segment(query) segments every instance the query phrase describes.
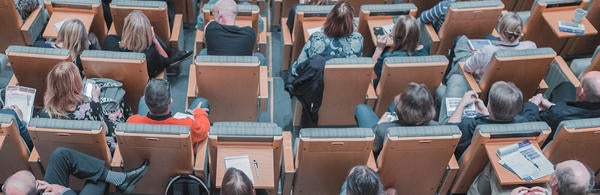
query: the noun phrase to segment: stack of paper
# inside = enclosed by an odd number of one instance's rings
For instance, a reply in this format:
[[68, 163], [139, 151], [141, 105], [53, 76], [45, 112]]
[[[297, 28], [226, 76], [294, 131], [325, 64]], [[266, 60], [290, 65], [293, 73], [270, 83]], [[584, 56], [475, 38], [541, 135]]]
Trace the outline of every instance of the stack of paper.
[[5, 106], [9, 106], [13, 105], [19, 108], [23, 115], [23, 120], [27, 122], [32, 118], [33, 111], [34, 107], [34, 102], [36, 91], [37, 89], [20, 86], [6, 86], [5, 102]]
[[[447, 98], [445, 99], [446, 103], [447, 116], [452, 116], [452, 115], [460, 103], [462, 99], [463, 98]], [[468, 118], [472, 118], [476, 117], [478, 113], [477, 112], [474, 104], [468, 104], [463, 110], [463, 116], [461, 117]]]
[[535, 180], [545, 176], [554, 173], [553, 164], [536, 148], [528, 140], [500, 148], [497, 150], [497, 154], [500, 158], [499, 163], [503, 166], [517, 175], [522, 179], [528, 182], [532, 180]]

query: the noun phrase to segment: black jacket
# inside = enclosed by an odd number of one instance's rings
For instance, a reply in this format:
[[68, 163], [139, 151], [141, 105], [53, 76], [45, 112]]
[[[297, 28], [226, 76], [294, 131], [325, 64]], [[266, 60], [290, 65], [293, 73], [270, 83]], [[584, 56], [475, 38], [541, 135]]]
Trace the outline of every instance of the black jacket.
[[552, 129], [552, 132], [548, 138], [546, 142], [548, 142], [553, 139], [554, 134], [557, 130], [558, 126], [561, 122], [565, 120], [569, 120], [591, 118], [600, 117], [600, 103], [596, 103], [577, 101], [571, 102], [558, 102], [553, 106], [546, 110], [539, 113], [539, 120], [544, 121], [549, 124]]

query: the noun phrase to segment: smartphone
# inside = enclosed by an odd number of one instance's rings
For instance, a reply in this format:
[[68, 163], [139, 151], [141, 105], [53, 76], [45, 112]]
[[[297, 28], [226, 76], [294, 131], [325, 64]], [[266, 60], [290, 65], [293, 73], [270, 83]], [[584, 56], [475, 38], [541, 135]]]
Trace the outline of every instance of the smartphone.
[[90, 98], [92, 98], [92, 95], [93, 89], [95, 85], [96, 84], [94, 80], [88, 79], [87, 79], [84, 85], [84, 90], [83, 88], [84, 95]]
[[381, 35], [385, 35], [384, 29], [381, 27], [374, 27], [374, 34], [377, 36]]

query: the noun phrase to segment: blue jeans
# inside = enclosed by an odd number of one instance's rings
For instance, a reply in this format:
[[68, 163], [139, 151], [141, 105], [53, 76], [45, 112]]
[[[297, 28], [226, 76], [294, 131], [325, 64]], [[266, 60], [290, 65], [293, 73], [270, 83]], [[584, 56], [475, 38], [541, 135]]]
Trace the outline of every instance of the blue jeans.
[[[252, 56], [256, 56], [259, 60], [260, 64], [260, 66], [266, 66], [267, 64], [265, 56], [261, 53], [257, 52], [252, 54], [254, 55]], [[205, 48], [201, 50], [198, 55], [208, 55], [207, 52], [207, 48]]]
[[[192, 109], [196, 107], [201, 101], [202, 103], [201, 108], [205, 108], [210, 109], [210, 104], [208, 100], [204, 98], [200, 97], [198, 97], [189, 105], [188, 109]], [[145, 102], [144, 97], [145, 96], [142, 96], [139, 101], [138, 108], [138, 114], [144, 116], [148, 114], [150, 110]]]
[[[360, 104], [356, 106], [355, 113], [355, 119], [359, 127], [364, 128], [372, 128], [377, 125], [379, 118], [376, 114], [371, 108], [371, 107], [365, 104]], [[393, 101], [389, 104], [388, 108], [388, 112], [395, 112], [395, 104]]]
[[440, 100], [440, 110], [438, 120], [441, 124], [445, 124], [450, 116], [447, 115], [446, 103], [445, 99], [446, 97], [457, 98], [462, 98], [464, 95], [470, 88], [465, 78], [462, 74], [451, 74], [446, 84], [447, 85], [440, 85], [436, 90], [436, 95], [439, 102]]

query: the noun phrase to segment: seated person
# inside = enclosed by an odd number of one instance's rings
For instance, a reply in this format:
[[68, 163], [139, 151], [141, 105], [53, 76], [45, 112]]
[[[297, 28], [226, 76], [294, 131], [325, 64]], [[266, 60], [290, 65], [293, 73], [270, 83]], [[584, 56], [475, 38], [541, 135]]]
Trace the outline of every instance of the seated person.
[[380, 120], [370, 107], [364, 104], [361, 104], [356, 107], [355, 116], [359, 127], [372, 128], [376, 136], [373, 145], [373, 151], [376, 157], [377, 157], [381, 150], [387, 134], [390, 127], [405, 126], [411, 126], [434, 125], [438, 124], [434, 121], [435, 115], [435, 107], [433, 98], [430, 94], [426, 86], [422, 85], [423, 84], [410, 83], [402, 94], [398, 95], [394, 100], [391, 106], [395, 113], [385, 112]]
[[514, 189], [508, 188], [513, 186], [502, 186], [500, 185], [495, 172], [491, 166], [489, 165], [481, 172], [469, 189], [468, 194], [509, 194], [513, 195], [538, 194], [547, 195], [545, 194], [562, 195], [582, 195], [589, 194], [594, 186], [594, 174], [587, 166], [576, 160], [568, 160], [557, 164], [556, 163], [554, 173], [550, 176], [550, 180], [547, 184], [540, 186], [535, 186], [527, 185], [532, 188], [529, 188], [521, 186]]
[[31, 14], [39, 5], [39, 4], [38, 0], [15, 0], [15, 6], [17, 11], [21, 17], [23, 24]]
[[385, 194], [390, 195], [396, 194], [396, 190], [392, 189], [387, 190], [384, 192], [382, 184], [378, 175], [372, 169], [368, 167], [363, 165], [359, 165], [352, 168], [349, 173], [344, 182], [341, 190], [340, 195], [367, 195], [365, 194], [374, 195], [381, 195]]
[[432, 25], [437, 33], [438, 32], [445, 20], [446, 15], [451, 4], [451, 3], [455, 2], [466, 1], [471, 1], [469, 0], [442, 0], [436, 5], [430, 9], [422, 12], [419, 18], [419, 21], [424, 24], [432, 24]]
[[499, 50], [515, 50], [532, 49], [537, 48], [536, 44], [530, 41], [520, 41], [523, 35], [523, 23], [520, 17], [514, 12], [510, 12], [503, 15], [499, 20], [497, 24], [496, 29], [500, 36], [500, 41], [493, 41], [492, 45], [485, 46], [476, 52], [465, 61], [464, 70], [474, 75], [472, 76], [479, 82], [487, 70], [490, 63], [495, 52]]
[[293, 32], [294, 23], [296, 12], [298, 5], [302, 4], [307, 5], [330, 5], [334, 4], [339, 1], [337, 0], [300, 0], [298, 4], [294, 4], [291, 8], [286, 22], [286, 26], [288, 27], [290, 34]]
[[[492, 85], [488, 95], [488, 103], [486, 107], [481, 99], [478, 98], [477, 93], [470, 91], [465, 93], [460, 103], [447, 122], [449, 124], [456, 124], [463, 133], [456, 148], [455, 153], [456, 159], [460, 158], [463, 153], [468, 147], [475, 132], [477, 126], [483, 124], [502, 124], [534, 121], [537, 114], [537, 106], [531, 103], [523, 103], [522, 92], [511, 82], [498, 81]], [[469, 118], [463, 117], [463, 111], [469, 104], [474, 104], [479, 115], [474, 118]], [[445, 113], [440, 112], [440, 121]]]
[[577, 89], [569, 82], [565, 82], [558, 85], [555, 89], [551, 91], [551, 95], [550, 100], [546, 99], [540, 94], [533, 97], [528, 101], [539, 106], [540, 111], [538, 120], [546, 121], [552, 129], [552, 133], [547, 138], [546, 143], [552, 140], [560, 122], [567, 120], [590, 118], [600, 117], [600, 71], [591, 71], [581, 75], [580, 81], [580, 85]]
[[68, 148], [59, 147], [52, 152], [44, 176], [44, 180], [37, 180], [31, 172], [24, 170], [18, 172], [7, 178], [2, 187], [2, 192], [9, 194], [60, 194], [67, 195], [76, 194], [72, 189], [68, 188], [70, 177], [71, 175], [83, 180], [85, 180], [85, 185], [80, 194], [104, 194], [108, 183], [115, 185], [118, 191], [122, 193], [129, 194], [133, 191], [137, 182], [142, 178], [147, 171], [150, 162], [147, 160], [138, 168], [124, 172], [117, 172], [106, 169], [104, 161]]
[[13, 116], [15, 120], [14, 119], [17, 129], [18, 127], [19, 133], [20, 135], [30, 152], [33, 148], [33, 143], [28, 131], [26, 122], [23, 120], [23, 116], [22, 112], [17, 106], [11, 105], [10, 106], [6, 106], [2, 109], [0, 109], [0, 114], [8, 114]]
[[[184, 125], [190, 127], [192, 140], [194, 144], [202, 141], [206, 139], [209, 133], [210, 123], [207, 117], [208, 103], [205, 99], [203, 104], [199, 99], [193, 102], [199, 102], [197, 106], [191, 105], [194, 107], [188, 112], [193, 113], [193, 117], [174, 117], [171, 112], [170, 108], [172, 101], [170, 93], [171, 93], [169, 83], [166, 79], [151, 79], [146, 86], [143, 97], [144, 101], [140, 104], [138, 114], [131, 116], [126, 123], [150, 124], [175, 125]], [[139, 115], [141, 114], [146, 114], [146, 116]], [[148, 109], [145, 112], [144, 109]]]
[[[204, 28], [204, 15], [202, 11], [202, 9], [201, 7], [197, 17], [196, 24], [195, 28], [198, 30], [203, 30]], [[259, 32], [262, 32], [264, 28], [264, 23], [263, 18], [260, 14], [258, 20], [258, 28]], [[247, 1], [244, 1], [240, 2], [239, 0], [235, 0], [236, 4], [241, 5], [251, 5], [251, 3]], [[213, 5], [219, 0], [209, 0], [208, 2], [203, 5]]]
[[355, 31], [353, 19], [354, 8], [346, 1], [340, 1], [333, 7], [332, 11], [328, 14], [322, 30], [311, 34], [308, 40], [303, 47], [302, 50], [297, 59], [292, 66], [291, 73], [297, 77], [296, 67], [303, 62], [316, 55], [320, 55], [324, 57], [358, 57], [362, 56], [363, 51], [363, 36], [359, 33]]
[[238, 169], [232, 167], [227, 170], [223, 177], [221, 190], [220, 195], [252, 195], [256, 194], [255, 190], [253, 186], [252, 182], [246, 174], [242, 171]]
[[[425, 56], [429, 55], [429, 45], [425, 45], [419, 44], [420, 28], [415, 18], [409, 15], [403, 15], [398, 17], [398, 20], [394, 26], [391, 35], [377, 35], [377, 46], [372, 57], [374, 64], [375, 62], [374, 70], [376, 78], [372, 78], [374, 81], [374, 86], [376, 87], [380, 79], [385, 57], [406, 56]], [[384, 52], [388, 38], [389, 37], [393, 40], [393, 44], [385, 54]]]
[[80, 56], [84, 50], [89, 49], [100, 49], [98, 43], [97, 37], [92, 33], [88, 34], [84, 25], [82, 21], [78, 19], [67, 19], [62, 25], [57, 35], [57, 40], [45, 41], [39, 40], [34, 43], [34, 46], [38, 47], [53, 48], [57, 48], [68, 49], [72, 58], [74, 64], [76, 64], [79, 70], [81, 77], [84, 78], [83, 66], [81, 61]]
[[96, 85], [92, 91], [91, 98], [86, 97], [83, 92], [83, 83], [76, 65], [70, 62], [61, 62], [52, 68], [47, 77], [47, 85], [44, 97], [44, 108], [38, 113], [38, 117], [43, 118], [51, 118], [75, 120], [85, 120], [104, 121], [109, 127], [106, 134], [111, 136], [114, 135], [114, 128], [116, 125], [116, 120], [111, 120], [103, 115], [101, 106], [99, 102], [100, 90]]
[[148, 72], [149, 77], [153, 78], [157, 76], [167, 68], [178, 63], [191, 55], [191, 52], [178, 51], [169, 49], [165, 43], [160, 38], [156, 36], [148, 18], [144, 13], [138, 10], [133, 11], [125, 18], [122, 32], [122, 36], [116, 35], [108, 35], [105, 39], [101, 49], [105, 50], [127, 52], [140, 52], [145, 54]]

